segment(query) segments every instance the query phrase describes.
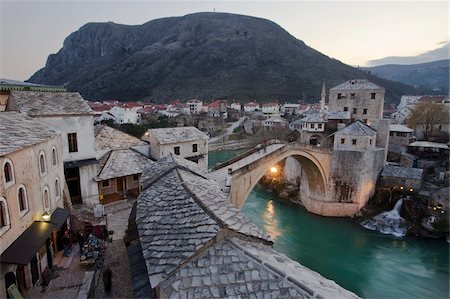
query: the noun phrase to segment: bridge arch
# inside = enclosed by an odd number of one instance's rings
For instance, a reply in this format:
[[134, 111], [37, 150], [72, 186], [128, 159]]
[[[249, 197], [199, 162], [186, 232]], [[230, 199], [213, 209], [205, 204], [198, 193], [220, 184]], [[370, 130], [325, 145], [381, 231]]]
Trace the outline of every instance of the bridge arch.
[[232, 172], [232, 183], [230, 193], [231, 202], [240, 209], [253, 189], [260, 180], [267, 172], [270, 167], [289, 157], [293, 157], [299, 161], [305, 172], [309, 187], [309, 194], [308, 195], [311, 199], [323, 201], [325, 200], [328, 187], [328, 181], [330, 162], [330, 155], [328, 151], [323, 149], [317, 149], [313, 147], [299, 148], [298, 146], [294, 148], [288, 145], [283, 148], [272, 153], [242, 168]]

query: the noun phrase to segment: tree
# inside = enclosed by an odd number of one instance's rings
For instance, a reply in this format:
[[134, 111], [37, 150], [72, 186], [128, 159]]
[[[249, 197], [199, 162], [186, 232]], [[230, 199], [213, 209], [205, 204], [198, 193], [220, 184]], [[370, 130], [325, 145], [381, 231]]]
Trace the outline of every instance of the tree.
[[407, 125], [412, 128], [418, 127], [422, 127], [424, 131], [424, 139], [427, 140], [431, 137], [434, 129], [437, 124], [448, 123], [449, 119], [449, 112], [447, 107], [440, 103], [419, 102], [412, 110], [409, 118], [407, 122]]

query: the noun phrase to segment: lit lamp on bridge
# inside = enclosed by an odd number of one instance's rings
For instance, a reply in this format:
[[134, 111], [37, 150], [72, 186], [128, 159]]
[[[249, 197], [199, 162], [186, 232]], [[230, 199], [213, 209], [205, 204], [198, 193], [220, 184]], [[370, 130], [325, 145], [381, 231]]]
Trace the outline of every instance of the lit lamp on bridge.
[[51, 218], [51, 214], [48, 213], [48, 212], [44, 212], [46, 213], [43, 213], [42, 217], [43, 221], [48, 222], [50, 222]]
[[274, 166], [270, 168], [270, 172], [273, 174], [275, 174], [279, 171], [278, 170], [276, 166]]

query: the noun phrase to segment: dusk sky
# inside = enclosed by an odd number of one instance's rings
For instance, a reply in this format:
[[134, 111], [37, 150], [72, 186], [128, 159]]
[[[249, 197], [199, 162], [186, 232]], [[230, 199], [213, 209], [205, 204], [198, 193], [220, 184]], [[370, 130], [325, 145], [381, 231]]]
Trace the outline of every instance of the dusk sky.
[[295, 37], [302, 40], [309, 46], [327, 55], [350, 65], [366, 65], [367, 61], [390, 56], [414, 56], [437, 48], [449, 40], [449, 1], [395, 1], [380, 2], [368, 1], [348, 2], [340, 1], [324, 2], [292, 1], [288, 2], [268, 1], [166, 1], [162, 2], [150, 1], [1, 1], [0, 35], [1, 47], [0, 77], [18, 80], [26, 80], [35, 72], [44, 66], [49, 54], [59, 52], [66, 37], [88, 22], [111, 22], [133, 25], [141, 24], [157, 18], [176, 16], [205, 11], [210, 11], [236, 13], [264, 18], [274, 21]]

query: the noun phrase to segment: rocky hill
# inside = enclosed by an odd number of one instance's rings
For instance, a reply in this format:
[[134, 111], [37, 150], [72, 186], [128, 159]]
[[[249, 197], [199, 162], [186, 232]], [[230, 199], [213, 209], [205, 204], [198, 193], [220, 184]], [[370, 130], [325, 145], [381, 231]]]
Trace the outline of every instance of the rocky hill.
[[391, 64], [377, 66], [364, 68], [364, 70], [369, 71], [373, 74], [386, 79], [396, 81], [415, 86], [419, 86], [438, 91], [442, 93], [447, 93], [449, 90], [449, 84], [450, 80], [449, 76], [450, 70], [450, 60], [440, 60], [440, 61], [418, 64], [407, 65]]
[[142, 25], [129, 26], [112, 23], [88, 23], [66, 38], [62, 50], [49, 56], [45, 67], [34, 74], [28, 81], [41, 84], [62, 85], [71, 90], [79, 91], [87, 99], [118, 99], [123, 101], [145, 99], [150, 99], [160, 102], [168, 102], [178, 98], [184, 100], [195, 98], [206, 100], [216, 98], [265, 101], [274, 100], [297, 100], [303, 97], [317, 99], [320, 95], [322, 81], [326, 82], [328, 88], [352, 78], [366, 78], [386, 88], [386, 101], [396, 101], [404, 94], [417, 93], [412, 87], [376, 77], [335, 60], [309, 47], [269, 20], [246, 16], [222, 13], [198, 13], [179, 17], [172, 17], [153, 20]]

